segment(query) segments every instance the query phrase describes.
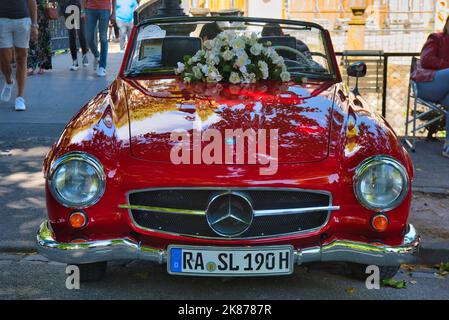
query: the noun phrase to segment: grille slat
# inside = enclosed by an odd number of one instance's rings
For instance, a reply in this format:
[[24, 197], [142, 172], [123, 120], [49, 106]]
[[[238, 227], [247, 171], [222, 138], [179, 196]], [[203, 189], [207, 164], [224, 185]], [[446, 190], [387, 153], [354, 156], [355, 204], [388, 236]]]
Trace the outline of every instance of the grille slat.
[[[223, 239], [224, 237], [217, 235], [210, 227], [205, 216], [197, 215], [173, 214], [133, 209], [129, 210], [135, 223], [142, 228], [163, 232], [190, 236]], [[324, 226], [329, 215], [329, 211], [321, 211], [286, 215], [256, 216], [248, 230], [241, 234], [238, 239], [246, 238], [269, 237], [308, 231]], [[194, 210], [205, 210], [211, 198], [215, 195], [226, 190], [218, 189], [160, 189], [133, 192], [129, 194], [129, 205], [163, 207]], [[254, 210], [284, 209], [295, 208], [325, 207], [330, 205], [330, 195], [328, 194], [311, 191], [281, 190], [271, 189], [267, 190], [253, 189], [231, 189], [244, 194], [250, 199]]]

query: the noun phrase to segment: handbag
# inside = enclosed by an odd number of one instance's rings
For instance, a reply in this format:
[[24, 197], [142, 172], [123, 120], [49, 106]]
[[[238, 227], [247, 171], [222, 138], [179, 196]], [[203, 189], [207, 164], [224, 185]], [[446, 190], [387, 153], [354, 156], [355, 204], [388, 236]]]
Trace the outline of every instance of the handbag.
[[58, 20], [59, 18], [59, 10], [55, 7], [54, 6], [50, 6], [50, 2], [44, 9], [44, 13], [46, 18], [49, 20]]

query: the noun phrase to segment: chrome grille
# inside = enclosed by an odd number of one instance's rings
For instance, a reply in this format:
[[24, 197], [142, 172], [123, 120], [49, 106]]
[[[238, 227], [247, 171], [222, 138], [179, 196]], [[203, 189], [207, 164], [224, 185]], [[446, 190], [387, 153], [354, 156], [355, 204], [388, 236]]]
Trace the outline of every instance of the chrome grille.
[[233, 239], [243, 239], [269, 237], [298, 233], [307, 232], [320, 228], [326, 224], [331, 211], [339, 208], [331, 206], [331, 196], [329, 192], [292, 189], [267, 189], [251, 188], [247, 189], [195, 188], [168, 188], [164, 189], [153, 189], [133, 191], [128, 193], [128, 204], [121, 207], [128, 208], [132, 219], [137, 226], [143, 229], [187, 236], [220, 239], [226, 238], [216, 234], [209, 225], [206, 218], [206, 210], [211, 199], [218, 194], [226, 192], [235, 192], [242, 195], [250, 200], [254, 211], [254, 218], [252, 224], [244, 233]]

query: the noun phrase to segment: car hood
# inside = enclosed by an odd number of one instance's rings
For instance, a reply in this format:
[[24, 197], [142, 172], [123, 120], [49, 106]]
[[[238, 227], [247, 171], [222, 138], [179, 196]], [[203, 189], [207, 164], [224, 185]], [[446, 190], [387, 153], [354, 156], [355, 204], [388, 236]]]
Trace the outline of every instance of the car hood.
[[[272, 155], [270, 146], [277, 145], [277, 163], [297, 163], [321, 161], [328, 156], [330, 125], [332, 114], [335, 88], [331, 82], [310, 82], [306, 84], [283, 84], [272, 82], [263, 82], [252, 85], [208, 84], [201, 83], [186, 85], [175, 78], [157, 79], [126, 79], [125, 84], [129, 111], [131, 152], [134, 157], [145, 160], [163, 162], [173, 162], [173, 149], [178, 147], [176, 153], [180, 155], [179, 145], [183, 148], [183, 152], [191, 151], [190, 159], [195, 158], [194, 152], [210, 151], [211, 142], [218, 143], [224, 154], [231, 149], [224, 149], [235, 145], [233, 152], [240, 154], [244, 153], [246, 159], [251, 148], [246, 140], [245, 147], [237, 149], [237, 135], [231, 138], [229, 134], [240, 128], [243, 132], [256, 134], [257, 155], [261, 158]], [[243, 163], [234, 162], [238, 164], [252, 163], [247, 160]], [[218, 148], [210, 154], [216, 155]], [[215, 132], [205, 139], [209, 132]], [[264, 144], [266, 140], [266, 149], [262, 148]]]

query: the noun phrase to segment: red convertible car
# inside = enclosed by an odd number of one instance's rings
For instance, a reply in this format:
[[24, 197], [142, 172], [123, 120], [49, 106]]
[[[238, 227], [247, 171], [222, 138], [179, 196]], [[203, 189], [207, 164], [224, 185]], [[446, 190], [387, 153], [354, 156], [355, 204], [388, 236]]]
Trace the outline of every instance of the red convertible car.
[[[37, 237], [39, 251], [52, 260], [79, 266], [82, 281], [97, 280], [104, 276], [108, 260], [145, 260], [167, 265], [167, 272], [174, 275], [227, 276], [259, 276], [292, 274], [296, 265], [313, 262], [341, 261], [347, 263], [356, 276], [364, 277], [367, 265], [378, 265], [381, 278], [393, 277], [401, 264], [412, 261], [421, 241], [414, 227], [407, 223], [411, 203], [412, 161], [388, 123], [380, 116], [372, 112], [357, 91], [350, 91], [342, 80], [328, 31], [314, 23], [295, 21], [238, 17], [179, 17], [148, 19], [135, 26], [117, 79], [82, 108], [68, 124], [57, 142], [53, 145], [44, 162], [48, 219], [41, 224]], [[367, 67], [361, 62], [348, 67], [348, 75], [363, 77]]]

